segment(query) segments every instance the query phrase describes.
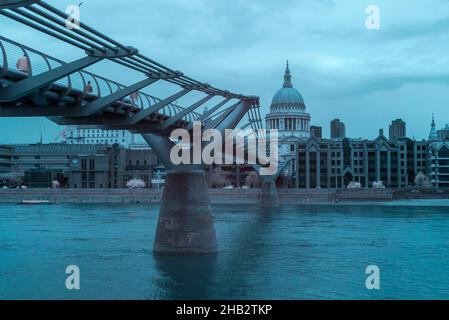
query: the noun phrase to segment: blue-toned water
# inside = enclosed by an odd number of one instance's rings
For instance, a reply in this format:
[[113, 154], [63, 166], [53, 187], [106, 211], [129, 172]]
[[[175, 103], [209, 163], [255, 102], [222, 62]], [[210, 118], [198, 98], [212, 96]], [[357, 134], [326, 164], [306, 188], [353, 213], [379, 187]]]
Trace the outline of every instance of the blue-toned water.
[[[0, 299], [41, 299], [237, 299], [389, 299], [393, 298], [412, 299], [449, 298], [449, 200], [436, 201], [419, 201], [388, 204], [373, 204], [288, 206], [269, 211], [242, 205], [213, 207], [221, 253], [215, 256], [189, 257], [156, 257], [151, 253], [158, 210], [158, 206], [72, 205], [36, 206], [0, 205]], [[365, 268], [373, 263], [381, 269], [381, 291], [370, 291], [365, 288]], [[78, 265], [81, 271], [81, 291], [70, 291], [65, 288], [65, 268], [69, 265]]]

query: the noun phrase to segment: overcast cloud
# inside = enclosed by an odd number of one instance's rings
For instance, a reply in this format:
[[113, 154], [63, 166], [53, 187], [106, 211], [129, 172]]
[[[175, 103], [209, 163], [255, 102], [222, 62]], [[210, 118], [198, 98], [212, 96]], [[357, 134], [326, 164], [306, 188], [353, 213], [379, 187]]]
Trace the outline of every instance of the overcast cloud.
[[[387, 129], [390, 121], [395, 118], [402, 118], [407, 122], [409, 136], [419, 139], [426, 138], [430, 129], [431, 113], [435, 112], [439, 128], [449, 121], [449, 0], [375, 0], [371, 1], [335, 0], [145, 0], [127, 1], [111, 0], [85, 0], [81, 8], [82, 20], [123, 43], [137, 47], [148, 56], [200, 80], [231, 91], [260, 96], [264, 112], [268, 110], [273, 95], [282, 85], [285, 62], [289, 58], [295, 87], [303, 94], [314, 125], [323, 125], [325, 135], [329, 135], [329, 121], [337, 117], [346, 122], [348, 136], [371, 138], [376, 136], [379, 128]], [[81, 57], [83, 52], [64, 45], [53, 39], [0, 16], [0, 34], [67, 61]], [[0, 119], [0, 143], [21, 143], [38, 141], [41, 126], [46, 141], [50, 143], [61, 129], [45, 119]], [[108, 62], [104, 62], [92, 68], [96, 72], [124, 83], [130, 83], [139, 79], [139, 75], [122, 69]], [[381, 29], [377, 31], [365, 29], [366, 7], [371, 4], [379, 5], [381, 12]], [[163, 98], [177, 89], [172, 87], [157, 85], [146, 90]], [[74, 2], [63, 0], [49, 2], [62, 9]], [[195, 95], [178, 102], [186, 104], [194, 100]], [[16, 128], [26, 126], [26, 130]]]

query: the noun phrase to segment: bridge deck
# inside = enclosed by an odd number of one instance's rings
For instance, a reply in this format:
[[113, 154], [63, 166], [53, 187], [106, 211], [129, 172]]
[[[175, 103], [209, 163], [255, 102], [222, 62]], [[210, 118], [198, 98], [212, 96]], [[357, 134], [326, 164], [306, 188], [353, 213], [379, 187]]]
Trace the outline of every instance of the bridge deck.
[[[113, 93], [127, 86], [87, 71], [82, 70], [57, 81], [40, 92], [11, 103], [0, 103], [0, 116], [39, 116], [39, 112], [48, 113], [48, 108], [44, 112], [43, 107], [52, 107], [55, 117], [59, 114], [64, 115], [64, 111], [70, 113], [70, 108], [81, 107], [102, 97]], [[0, 36], [0, 84], [4, 87], [63, 65], [65, 62], [8, 39]], [[101, 118], [129, 117], [156, 104], [162, 100], [138, 90], [136, 101], [132, 102], [129, 96], [113, 103], [101, 113]], [[171, 103], [146, 118], [142, 122], [159, 123], [167, 120], [172, 116], [186, 109], [173, 103]], [[190, 112], [174, 125], [178, 127], [184, 127], [201, 115], [196, 112]], [[18, 67], [19, 59], [23, 56], [27, 57], [29, 72], [20, 71]], [[85, 89], [89, 80], [92, 88], [92, 93], [87, 93]]]

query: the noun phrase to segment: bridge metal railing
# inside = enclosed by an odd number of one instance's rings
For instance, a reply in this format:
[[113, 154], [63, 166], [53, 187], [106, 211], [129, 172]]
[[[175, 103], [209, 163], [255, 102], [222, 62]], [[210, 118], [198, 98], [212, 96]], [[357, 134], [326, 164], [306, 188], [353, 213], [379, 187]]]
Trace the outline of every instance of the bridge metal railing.
[[[9, 73], [14, 73], [20, 78], [31, 77], [50, 70], [65, 64], [65, 62], [0, 35], [0, 78], [4, 78]], [[66, 95], [71, 93], [84, 94], [88, 82], [90, 82], [92, 89], [90, 95], [96, 98], [111, 94], [126, 87], [125, 85], [85, 70], [81, 70], [70, 75], [55, 82], [54, 85], [58, 85], [66, 89]], [[141, 109], [146, 109], [162, 100], [142, 91], [138, 91], [137, 96], [134, 102], [134, 107]], [[170, 103], [158, 112], [161, 114], [169, 117], [184, 110], [184, 108], [174, 103]], [[183, 120], [190, 122], [199, 117], [201, 113], [191, 112], [184, 117]], [[131, 97], [123, 99], [122, 104], [132, 106]], [[24, 57], [27, 64], [26, 68], [19, 66], [19, 60]]]

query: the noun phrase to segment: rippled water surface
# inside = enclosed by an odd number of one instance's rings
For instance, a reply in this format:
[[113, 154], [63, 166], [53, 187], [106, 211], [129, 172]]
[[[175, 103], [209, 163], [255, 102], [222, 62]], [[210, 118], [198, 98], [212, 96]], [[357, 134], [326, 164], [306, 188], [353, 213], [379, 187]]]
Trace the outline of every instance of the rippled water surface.
[[[394, 298], [411, 299], [449, 298], [449, 200], [439, 201], [418, 201], [395, 203], [293, 206], [286, 206], [270, 211], [243, 205], [213, 206], [220, 249], [219, 255], [196, 257], [155, 257], [152, 253], [158, 206], [74, 205], [37, 206], [0, 205], [0, 299], [39, 299], [219, 299], [390, 299]], [[381, 291], [368, 291], [365, 287], [365, 268], [373, 263], [381, 268]], [[81, 271], [81, 291], [68, 291], [65, 287], [65, 268], [69, 265], [78, 265]]]

